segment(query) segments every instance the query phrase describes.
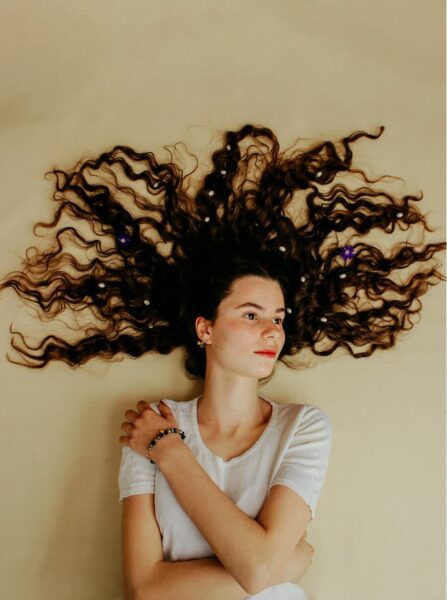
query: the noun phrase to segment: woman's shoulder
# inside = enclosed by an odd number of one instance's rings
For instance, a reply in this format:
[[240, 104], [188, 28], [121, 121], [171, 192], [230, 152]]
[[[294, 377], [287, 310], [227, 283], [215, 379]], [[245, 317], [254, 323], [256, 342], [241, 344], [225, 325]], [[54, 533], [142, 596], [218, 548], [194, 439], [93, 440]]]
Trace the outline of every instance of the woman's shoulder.
[[308, 425], [312, 423], [320, 423], [330, 430], [332, 429], [331, 420], [325, 411], [318, 406], [306, 403], [274, 403], [278, 405], [278, 410], [286, 414], [288, 422], [293, 418], [295, 418], [300, 427]]

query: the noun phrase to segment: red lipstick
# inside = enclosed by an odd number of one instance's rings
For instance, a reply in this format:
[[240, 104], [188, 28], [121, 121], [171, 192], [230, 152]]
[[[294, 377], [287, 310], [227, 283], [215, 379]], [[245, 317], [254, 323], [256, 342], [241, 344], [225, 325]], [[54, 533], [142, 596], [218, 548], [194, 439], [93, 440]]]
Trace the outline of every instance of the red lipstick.
[[272, 357], [272, 358], [276, 356], [276, 352], [274, 351], [257, 351], [256, 354], [264, 355], [265, 356]]

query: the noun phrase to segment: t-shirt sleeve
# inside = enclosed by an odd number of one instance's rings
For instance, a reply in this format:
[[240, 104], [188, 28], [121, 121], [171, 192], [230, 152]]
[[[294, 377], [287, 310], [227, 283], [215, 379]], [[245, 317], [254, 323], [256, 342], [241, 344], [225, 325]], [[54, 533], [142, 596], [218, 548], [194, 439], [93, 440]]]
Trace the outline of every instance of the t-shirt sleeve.
[[[119, 502], [122, 502], [124, 498], [133, 495], [148, 493], [155, 493], [155, 475], [157, 467], [146, 458], [127, 446], [123, 446], [118, 480], [119, 484]], [[150, 403], [151, 408], [160, 414], [158, 403]]]
[[127, 446], [123, 446], [119, 476], [119, 500], [121, 503], [123, 499], [129, 496], [146, 493], [155, 493], [155, 479], [156, 465], [151, 462]]
[[303, 415], [299, 415], [298, 422], [277, 472], [273, 478], [270, 488], [276, 484], [281, 484], [289, 487], [302, 497], [311, 509], [311, 520], [315, 518], [317, 504], [325, 479], [330, 455], [332, 439], [332, 425], [326, 414], [321, 409], [306, 404]]

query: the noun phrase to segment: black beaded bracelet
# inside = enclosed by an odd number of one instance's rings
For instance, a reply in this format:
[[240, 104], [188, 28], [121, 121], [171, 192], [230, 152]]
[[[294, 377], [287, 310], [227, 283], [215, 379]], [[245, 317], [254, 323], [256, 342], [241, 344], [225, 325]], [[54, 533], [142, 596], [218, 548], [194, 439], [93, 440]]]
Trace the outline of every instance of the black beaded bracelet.
[[161, 429], [158, 435], [149, 443], [147, 447], [146, 456], [152, 464], [157, 464], [150, 458], [150, 450], [155, 446], [157, 441], [166, 435], [170, 433], [178, 433], [181, 437], [181, 439], [185, 439], [185, 432], [178, 428], [168, 428], [166, 429]]

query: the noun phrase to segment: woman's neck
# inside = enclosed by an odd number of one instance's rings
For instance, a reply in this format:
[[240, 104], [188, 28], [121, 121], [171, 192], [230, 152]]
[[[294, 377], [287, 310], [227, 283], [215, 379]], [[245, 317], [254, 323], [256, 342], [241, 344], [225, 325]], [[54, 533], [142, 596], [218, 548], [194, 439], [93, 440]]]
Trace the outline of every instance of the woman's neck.
[[244, 433], [264, 424], [268, 421], [272, 406], [258, 396], [258, 380], [245, 378], [220, 378], [219, 383], [215, 378], [208, 376], [205, 380], [203, 391], [198, 401], [197, 410], [198, 423], [221, 436], [232, 436]]

